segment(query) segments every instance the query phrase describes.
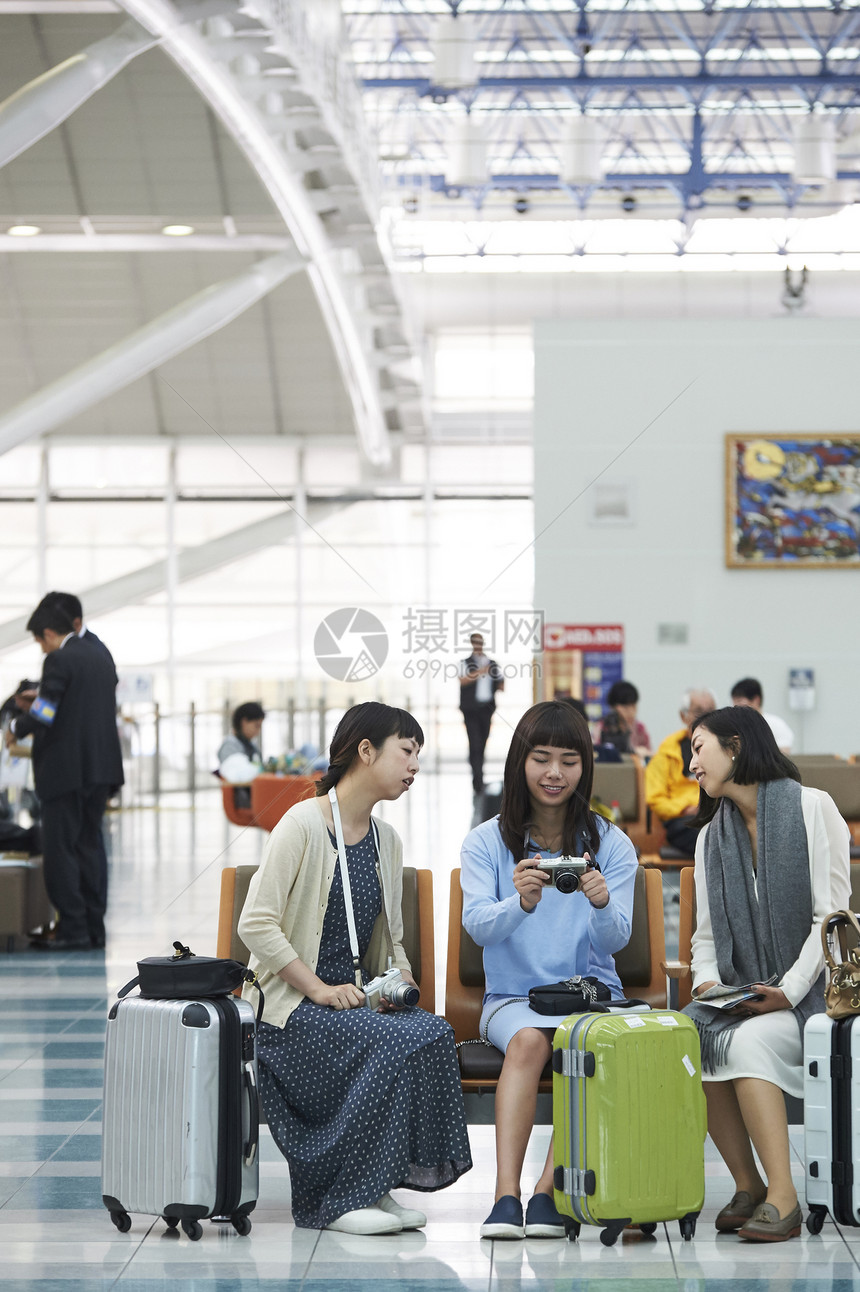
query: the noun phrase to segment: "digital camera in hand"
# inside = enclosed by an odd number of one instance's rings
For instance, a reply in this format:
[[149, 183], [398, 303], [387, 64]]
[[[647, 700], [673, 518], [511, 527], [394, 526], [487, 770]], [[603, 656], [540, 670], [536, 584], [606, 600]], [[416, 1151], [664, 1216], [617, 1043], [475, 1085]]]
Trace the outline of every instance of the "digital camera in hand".
[[382, 1000], [386, 1000], [395, 1007], [412, 1006], [417, 1005], [420, 994], [418, 988], [404, 980], [399, 969], [391, 968], [364, 986], [365, 998], [365, 1005], [372, 1010], [377, 1010]]
[[564, 857], [556, 859], [539, 861], [536, 868], [541, 871], [548, 874], [550, 883], [556, 887], [559, 892], [566, 894], [575, 892], [579, 887], [581, 877], [589, 867], [598, 871], [599, 868], [595, 863], [584, 858], [570, 857]]

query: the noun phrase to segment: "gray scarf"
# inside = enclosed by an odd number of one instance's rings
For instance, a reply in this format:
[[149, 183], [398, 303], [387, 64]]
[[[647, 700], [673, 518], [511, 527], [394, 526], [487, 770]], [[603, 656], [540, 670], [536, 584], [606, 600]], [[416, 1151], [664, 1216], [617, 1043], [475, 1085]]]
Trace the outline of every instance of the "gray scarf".
[[[757, 799], [757, 893], [749, 835], [739, 810], [728, 798], [723, 798], [705, 836], [704, 868], [716, 957], [722, 984], [736, 986], [765, 981], [775, 972], [779, 982], [797, 958], [812, 926], [813, 916], [808, 849], [801, 805], [801, 785], [791, 779], [759, 783]], [[735, 1028], [744, 1019], [692, 1002], [684, 1010], [693, 1020], [700, 1035], [703, 1073], [712, 1074], [727, 1060]], [[793, 1012], [801, 1035], [807, 1018], [824, 1009], [824, 971]]]

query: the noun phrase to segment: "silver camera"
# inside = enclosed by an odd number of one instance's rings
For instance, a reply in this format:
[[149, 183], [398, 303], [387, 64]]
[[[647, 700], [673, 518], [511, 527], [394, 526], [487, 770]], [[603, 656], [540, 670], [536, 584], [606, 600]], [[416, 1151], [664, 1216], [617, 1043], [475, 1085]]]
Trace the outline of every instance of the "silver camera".
[[549, 875], [550, 884], [554, 885], [559, 892], [567, 894], [575, 892], [579, 887], [581, 877], [589, 867], [593, 869], [599, 869], [593, 862], [583, 858], [569, 857], [563, 857], [556, 859], [539, 861], [536, 868]]
[[420, 995], [418, 988], [404, 980], [400, 970], [396, 968], [390, 968], [364, 986], [365, 998], [365, 1005], [375, 1011], [383, 999], [396, 1007], [411, 1006], [417, 1005]]

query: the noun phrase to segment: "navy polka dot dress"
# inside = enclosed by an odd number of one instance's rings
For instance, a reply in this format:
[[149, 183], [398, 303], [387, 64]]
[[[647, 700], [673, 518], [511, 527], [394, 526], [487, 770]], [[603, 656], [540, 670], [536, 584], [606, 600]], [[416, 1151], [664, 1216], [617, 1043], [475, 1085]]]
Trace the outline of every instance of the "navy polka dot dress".
[[[340, 1011], [305, 1000], [295, 1009], [282, 1030], [262, 1022], [259, 1031], [260, 1091], [271, 1133], [290, 1166], [293, 1218], [298, 1227], [321, 1228], [347, 1211], [373, 1204], [398, 1186], [429, 1192], [449, 1185], [472, 1166], [452, 1029], [444, 1019], [415, 1007], [384, 1015], [362, 1007]], [[365, 955], [382, 904], [372, 832], [346, 850], [360, 954]], [[322, 932], [317, 974], [328, 985], [355, 982], [339, 865], [335, 870]]]

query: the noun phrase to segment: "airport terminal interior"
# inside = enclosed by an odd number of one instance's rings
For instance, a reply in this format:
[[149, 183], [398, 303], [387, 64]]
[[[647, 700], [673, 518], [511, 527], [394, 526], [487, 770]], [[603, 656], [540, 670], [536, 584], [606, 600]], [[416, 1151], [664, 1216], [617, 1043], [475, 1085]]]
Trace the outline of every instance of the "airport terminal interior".
[[[288, 1168], [266, 1125], [260, 1129], [260, 1192], [249, 1235], [207, 1220], [199, 1240], [141, 1213], [120, 1233], [101, 1201], [102, 1088], [107, 1013], [140, 958], [169, 954], [175, 939], [210, 957], [218, 949], [222, 872], [259, 863], [291, 787], [325, 757], [335, 726], [354, 704], [373, 699], [410, 710], [425, 732], [419, 773], [407, 794], [377, 811], [403, 838], [405, 864], [431, 873], [434, 970], [421, 995], [447, 1010], [450, 883], [463, 840], [491, 803], [519, 717], [537, 700], [579, 698], [596, 737], [614, 681], [633, 681], [652, 751], [677, 728], [691, 687], [728, 706], [738, 678], [760, 679], [765, 711], [786, 721], [804, 785], [827, 789], [860, 845], [860, 772], [856, 646], [860, 633], [860, 445], [855, 378], [860, 334], [860, 0], [0, 0], [0, 701], [39, 681], [43, 657], [26, 624], [46, 592], [69, 590], [117, 663], [117, 722], [125, 782], [103, 817], [109, 888], [104, 949], [31, 948], [26, 901], [16, 915], [10, 895], [39, 865], [6, 851], [0, 866], [0, 1215], [4, 1288], [17, 1289], [366, 1289], [705, 1292], [847, 1289], [860, 1283], [860, 1228], [833, 1220], [786, 1243], [747, 1243], [713, 1228], [733, 1183], [710, 1137], [705, 1142], [705, 1202], [692, 1240], [672, 1221], [605, 1246], [592, 1226], [575, 1241], [481, 1239], [495, 1184], [494, 1094], [466, 1093], [473, 1168], [448, 1188], [420, 1195], [426, 1229], [371, 1237], [294, 1226]], [[644, 800], [644, 755], [599, 769], [595, 790], [663, 889], [647, 908], [655, 1004], [677, 1000], [659, 965], [689, 951], [690, 893]], [[485, 796], [474, 794], [458, 679], [476, 632], [503, 676], [485, 752]], [[262, 705], [261, 775], [241, 801], [215, 772], [235, 707]], [[38, 825], [30, 767], [6, 754], [0, 764], [1, 824]], [[551, 1135], [546, 1095], [525, 1156], [524, 1191], [539, 1177]], [[792, 1177], [804, 1205], [804, 1126], [790, 1115]]]

